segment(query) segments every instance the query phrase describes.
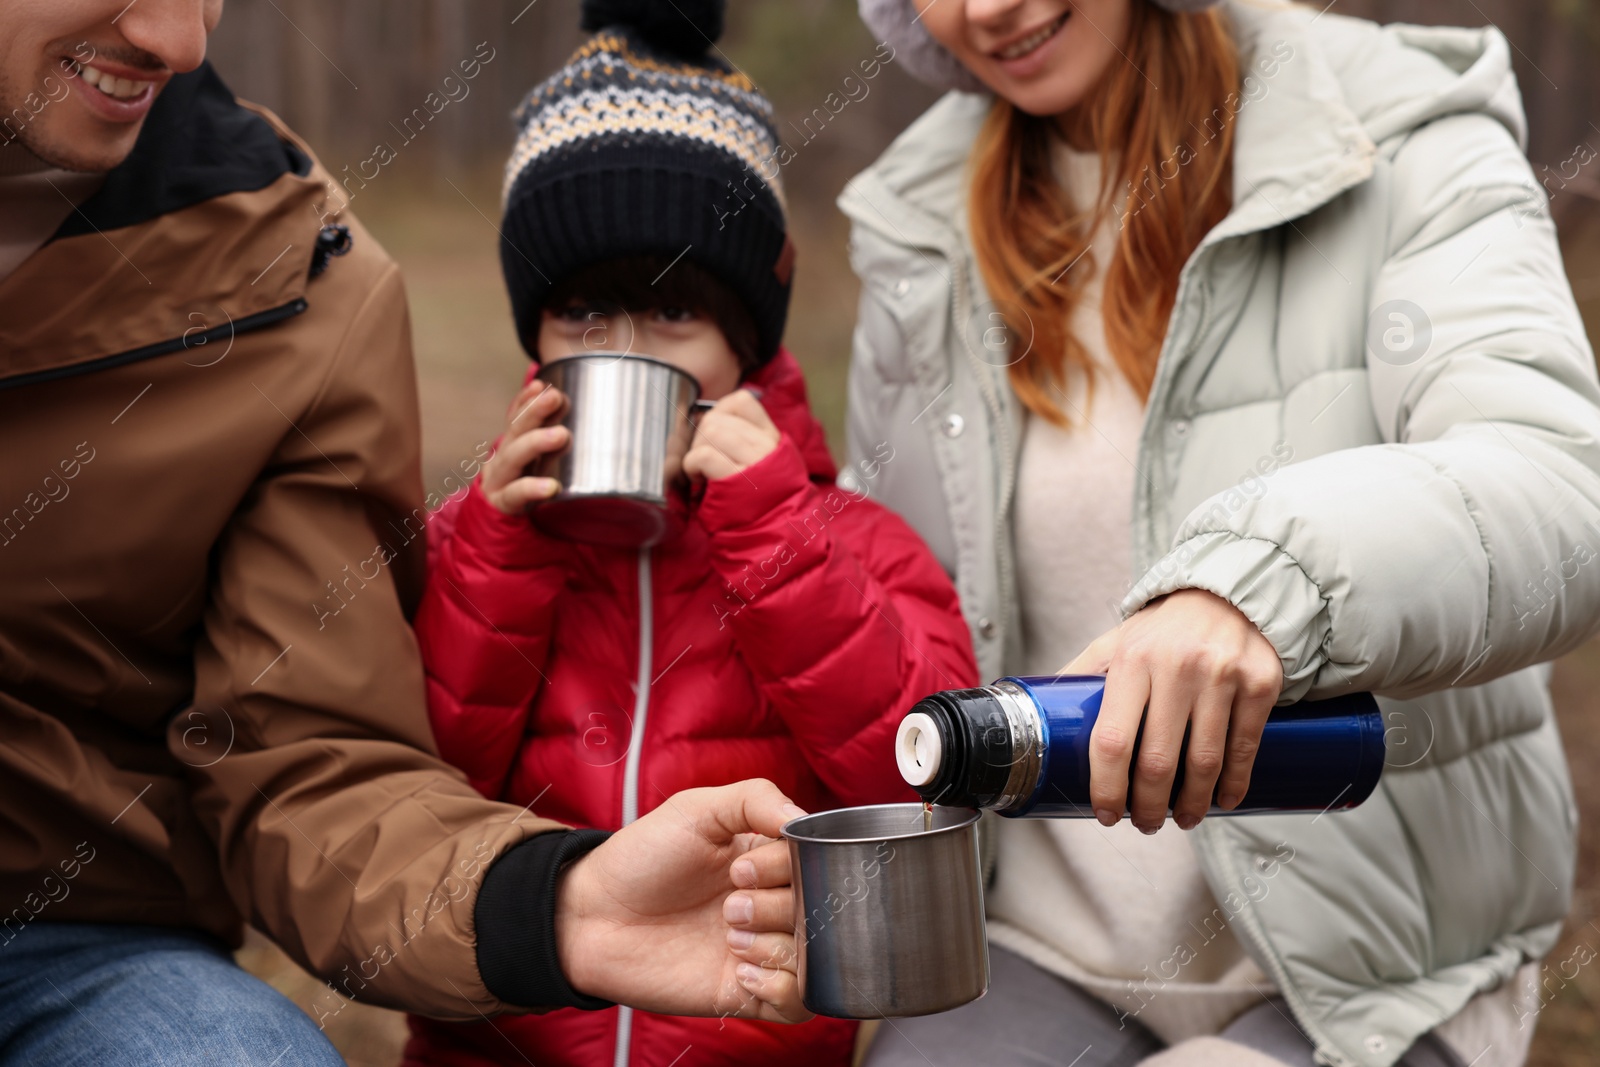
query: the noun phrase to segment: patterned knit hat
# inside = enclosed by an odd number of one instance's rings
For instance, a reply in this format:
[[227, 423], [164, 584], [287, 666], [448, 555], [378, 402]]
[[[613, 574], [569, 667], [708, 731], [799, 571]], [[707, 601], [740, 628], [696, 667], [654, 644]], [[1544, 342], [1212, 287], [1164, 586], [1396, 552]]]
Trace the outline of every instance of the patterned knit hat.
[[[935, 88], [977, 92], [988, 92], [986, 86], [927, 32], [913, 0], [858, 0], [861, 18], [874, 35], [891, 46], [898, 61], [914, 76]], [[1218, 0], [1151, 0], [1159, 6], [1175, 12], [1193, 12], [1212, 6]]]
[[771, 104], [713, 46], [722, 29], [724, 0], [584, 0], [581, 26], [596, 33], [561, 69], [533, 89], [514, 115], [521, 129], [504, 176], [501, 258], [521, 343], [535, 355], [542, 309], [557, 284], [578, 269], [612, 259], [649, 256], [690, 260], [728, 287], [750, 313], [758, 338], [757, 362], [765, 362], [777, 352], [786, 319], [794, 255], [787, 233]]

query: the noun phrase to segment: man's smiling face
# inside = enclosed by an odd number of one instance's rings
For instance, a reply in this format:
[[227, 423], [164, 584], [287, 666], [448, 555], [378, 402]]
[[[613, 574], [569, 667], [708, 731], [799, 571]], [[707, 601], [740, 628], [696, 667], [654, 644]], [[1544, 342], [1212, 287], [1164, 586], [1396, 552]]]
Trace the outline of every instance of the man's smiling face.
[[222, 0], [25, 0], [0, 0], [0, 112], [0, 145], [15, 139], [48, 163], [70, 170], [103, 171], [118, 165], [130, 152], [154, 100], [173, 75], [195, 69], [204, 60], [207, 37], [221, 16]]

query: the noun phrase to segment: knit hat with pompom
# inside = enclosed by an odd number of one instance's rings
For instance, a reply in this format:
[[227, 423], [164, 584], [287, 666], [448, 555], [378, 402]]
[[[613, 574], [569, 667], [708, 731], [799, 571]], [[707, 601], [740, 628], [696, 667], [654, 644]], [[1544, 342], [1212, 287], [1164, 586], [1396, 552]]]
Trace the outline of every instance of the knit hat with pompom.
[[501, 259], [520, 339], [529, 354], [536, 354], [541, 312], [556, 285], [582, 268], [615, 259], [649, 257], [693, 262], [726, 286], [747, 310], [758, 334], [755, 359], [763, 363], [778, 351], [787, 314], [793, 260], [776, 160], [778, 142], [771, 104], [714, 46], [723, 29], [724, 0], [583, 0], [581, 27], [595, 34], [560, 69], [533, 89], [514, 114], [520, 130], [504, 174]]
[[[983, 83], [930, 35], [923, 24], [914, 0], [859, 0], [860, 17], [874, 35], [892, 47], [897, 61], [916, 78], [936, 88], [978, 92], [988, 91]], [[1160, 7], [1177, 12], [1194, 12], [1213, 6], [1218, 0], [1149, 0]]]

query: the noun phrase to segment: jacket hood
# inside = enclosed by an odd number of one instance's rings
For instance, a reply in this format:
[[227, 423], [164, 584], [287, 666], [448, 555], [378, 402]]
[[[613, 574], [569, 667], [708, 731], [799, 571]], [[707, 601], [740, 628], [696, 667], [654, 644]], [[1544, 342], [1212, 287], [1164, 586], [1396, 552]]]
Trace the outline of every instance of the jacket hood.
[[[1244, 84], [1237, 99], [1233, 209], [1210, 239], [1265, 229], [1301, 216], [1371, 176], [1377, 145], [1451, 113], [1484, 113], [1498, 120], [1524, 145], [1527, 127], [1505, 37], [1495, 28], [1385, 26], [1289, 4], [1228, 0], [1223, 9], [1239, 44]], [[965, 168], [971, 145], [993, 97], [952, 91], [906, 130], [869, 169], [848, 184], [839, 204], [853, 219], [895, 243], [951, 250], [965, 221]]]

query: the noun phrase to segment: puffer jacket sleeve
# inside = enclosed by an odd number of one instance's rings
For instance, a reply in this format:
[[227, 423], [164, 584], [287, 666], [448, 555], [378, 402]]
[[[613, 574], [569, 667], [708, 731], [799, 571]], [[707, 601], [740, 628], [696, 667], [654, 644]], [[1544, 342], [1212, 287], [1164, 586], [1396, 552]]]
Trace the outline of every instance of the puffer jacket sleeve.
[[[397, 267], [378, 263], [369, 274], [352, 273], [369, 256], [359, 238], [354, 253], [324, 280], [306, 315], [335, 315], [315, 350], [326, 378], [311, 403], [285, 412], [284, 433], [214, 549], [203, 631], [196, 641], [194, 707], [212, 738], [229, 740], [223, 756], [189, 768], [193, 803], [213, 843], [230, 894], [245, 917], [314, 974], [341, 982], [345, 995], [446, 1018], [471, 1019], [510, 1007], [479, 965], [477, 939], [498, 943], [478, 903], [508, 854], [529, 865], [519, 846], [560, 827], [518, 807], [487, 801], [436, 756], [424, 709], [422, 668], [404, 610], [419, 585], [425, 512], [419, 474], [416, 399], [405, 298]], [[522, 881], [524, 906], [552, 908], [554, 895], [538, 879]], [[167, 743], [180, 759], [193, 724], [176, 716]], [[331, 985], [314, 1009], [336, 1011], [343, 1001]], [[553, 946], [543, 953], [552, 989], [559, 984]], [[336, 617], [320, 606], [336, 587], [343, 600]], [[570, 1003], [551, 993], [543, 1004]]]
[[1123, 606], [1127, 612], [1174, 588], [1201, 587], [1227, 598], [1256, 623], [1280, 652], [1285, 674], [1284, 701], [1355, 688], [1406, 698], [1456, 685], [1473, 685], [1562, 654], [1591, 635], [1600, 619], [1600, 399], [1594, 361], [1566, 279], [1547, 202], [1510, 132], [1486, 115], [1458, 115], [1422, 126], [1394, 152], [1387, 257], [1374, 281], [1368, 306], [1380, 329], [1399, 329], [1381, 360], [1368, 353], [1369, 400], [1386, 443], [1334, 452], [1280, 469], [1257, 498], [1218, 507], [1219, 497], [1201, 504], [1181, 526], [1173, 550], [1142, 578]]
[[913, 798], [894, 767], [893, 736], [903, 714], [920, 698], [940, 689], [973, 686], [978, 679], [970, 642], [953, 587], [927, 548], [901, 519], [861, 495], [810, 482], [799, 450], [786, 435], [775, 451], [743, 473], [709, 483], [698, 517], [710, 534], [713, 566], [730, 589], [718, 611], [718, 625], [732, 628], [735, 644], [763, 693], [784, 720], [818, 778], [847, 805]]
[[555, 613], [566, 582], [569, 547], [542, 535], [522, 516], [505, 516], [489, 504], [476, 482], [447, 518], [432, 550], [425, 591], [414, 623], [426, 676], [428, 713], [441, 756], [464, 771], [473, 786], [487, 796], [499, 798], [522, 740], [531, 706], [543, 683]]

